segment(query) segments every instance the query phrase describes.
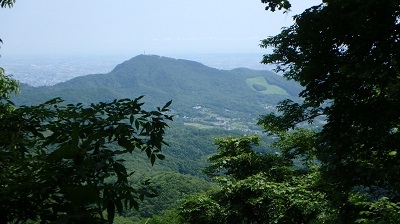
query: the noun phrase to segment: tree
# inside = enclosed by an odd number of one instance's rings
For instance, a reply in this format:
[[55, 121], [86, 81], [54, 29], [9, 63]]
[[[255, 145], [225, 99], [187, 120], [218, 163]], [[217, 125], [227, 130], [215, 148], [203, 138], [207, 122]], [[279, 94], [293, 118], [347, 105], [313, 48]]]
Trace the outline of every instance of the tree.
[[[400, 140], [399, 126], [400, 122], [400, 28], [400, 1], [396, 0], [369, 1], [343, 0], [336, 1], [326, 0], [321, 4], [307, 9], [302, 14], [294, 16], [295, 24], [282, 30], [280, 34], [263, 40], [261, 47], [273, 47], [273, 53], [264, 56], [263, 63], [277, 63], [277, 71], [283, 72], [285, 77], [299, 82], [304, 88], [300, 95], [305, 100], [300, 104], [288, 100], [281, 103], [278, 107], [280, 113], [262, 116], [259, 123], [272, 132], [287, 131], [304, 121], [312, 122], [315, 117], [322, 117], [326, 122], [318, 136], [314, 146], [316, 158], [321, 162], [321, 170], [327, 191], [340, 212], [338, 220], [343, 223], [351, 223], [362, 218], [368, 203], [372, 205], [383, 200], [397, 206], [390, 206], [394, 213], [399, 213], [400, 187], [398, 144]], [[362, 195], [364, 206], [351, 200], [355, 195]], [[384, 209], [374, 214], [374, 218], [384, 216]], [[368, 220], [373, 220], [372, 214]]]
[[9, 7], [9, 8], [13, 7], [14, 4], [16, 0], [0, 0], [0, 4], [1, 8], [4, 8]]
[[331, 222], [336, 212], [331, 207], [325, 193], [319, 189], [319, 182], [320, 176], [318, 170], [310, 163], [304, 163], [304, 167], [294, 167], [293, 161], [290, 155], [293, 148], [303, 151], [310, 151], [311, 144], [296, 145], [294, 140], [301, 135], [303, 139], [312, 139], [313, 134], [306, 131], [300, 131], [289, 135], [281, 139], [275, 146], [282, 145], [283, 154], [275, 154], [258, 152], [253, 150], [252, 145], [257, 145], [259, 141], [258, 136], [246, 136], [239, 138], [232, 137], [223, 139], [217, 139], [218, 152], [209, 158], [210, 166], [204, 171], [215, 179], [219, 185], [217, 189], [204, 194], [185, 198], [179, 208], [181, 216], [190, 223], [301, 223], [318, 223]]
[[283, 9], [287, 10], [290, 9], [291, 5], [289, 1], [287, 0], [261, 0], [262, 3], [268, 5], [264, 8], [267, 10], [271, 10], [273, 13], [276, 9], [280, 10]]
[[[0, 116], [0, 165], [1, 169], [0, 174], [0, 205], [1, 223], [14, 222], [18, 223], [30, 220], [52, 221], [73, 223], [80, 222], [112, 222], [116, 210], [121, 214], [124, 208], [129, 209], [133, 208], [138, 209], [138, 202], [146, 196], [155, 196], [155, 191], [146, 187], [149, 182], [136, 186], [128, 180], [133, 173], [125, 169], [123, 158], [135, 150], [145, 151], [152, 165], [157, 159], [164, 159], [161, 150], [162, 145], [167, 144], [163, 140], [164, 130], [167, 125], [164, 120], [171, 120], [171, 116], [167, 115], [169, 103], [155, 111], [146, 111], [140, 108], [144, 103], [139, 103], [140, 97], [134, 100], [127, 99], [115, 100], [113, 102], [93, 104], [88, 107], [81, 105], [63, 104], [62, 100], [57, 99], [35, 106], [14, 108], [10, 105], [2, 105]], [[102, 216], [105, 211], [108, 217]]]

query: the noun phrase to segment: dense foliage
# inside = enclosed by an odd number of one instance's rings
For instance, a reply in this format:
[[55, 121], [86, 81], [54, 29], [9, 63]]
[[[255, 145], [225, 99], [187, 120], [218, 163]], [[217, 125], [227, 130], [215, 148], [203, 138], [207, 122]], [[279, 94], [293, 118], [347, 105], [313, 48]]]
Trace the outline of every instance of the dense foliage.
[[[283, 154], [273, 154], [256, 151], [252, 148], [252, 144], [258, 144], [259, 139], [255, 136], [246, 136], [239, 138], [232, 138], [218, 139], [217, 143], [219, 147], [217, 153], [209, 159], [211, 164], [205, 171], [218, 182], [220, 188], [201, 195], [189, 197], [182, 201], [179, 210], [182, 217], [190, 223], [320, 223], [331, 222], [335, 211], [330, 205], [326, 193], [319, 188], [320, 175], [314, 163], [305, 160], [302, 167], [296, 169], [290, 157], [290, 150], [293, 146], [293, 141], [299, 133], [295, 133], [280, 140], [276, 144], [287, 146], [282, 148]], [[310, 144], [303, 144], [302, 150], [308, 151]], [[303, 130], [299, 131], [301, 135], [314, 135]]]
[[[314, 146], [316, 159], [321, 162], [321, 172], [326, 190], [340, 213], [336, 221], [344, 223], [360, 222], [399, 223], [400, 184], [398, 144], [400, 140], [399, 126], [400, 84], [400, 1], [394, 0], [372, 1], [325, 0], [322, 4], [310, 8], [295, 17], [295, 24], [282, 30], [280, 34], [263, 41], [262, 47], [273, 47], [273, 53], [264, 57], [263, 63], [274, 63], [278, 65], [277, 70], [283, 72], [286, 77], [297, 81], [306, 88], [299, 94], [305, 101], [300, 104], [289, 101], [282, 102], [279, 107], [280, 114], [263, 116], [260, 122], [269, 131], [285, 131], [304, 121], [312, 122], [314, 117], [323, 116], [326, 120], [326, 124], [318, 135]], [[298, 152], [303, 155], [308, 153]]]
[[[144, 201], [141, 204], [140, 210], [138, 212], [140, 216], [138, 217], [147, 219], [155, 215], [159, 215], [163, 211], [177, 206], [178, 200], [187, 195], [196, 194], [210, 190], [213, 186], [213, 184], [201, 178], [196, 177], [188, 174], [183, 175], [178, 173], [174, 171], [170, 172], [156, 172], [148, 177], [152, 182], [151, 186], [155, 188], [158, 192], [158, 196]], [[127, 216], [131, 216], [128, 213]]]
[[[138, 209], [138, 202], [145, 197], [154, 195], [153, 191], [144, 185], [135, 186], [128, 179], [133, 173], [126, 169], [122, 160], [116, 157], [123, 154], [130, 154], [135, 150], [144, 151], [152, 164], [158, 159], [165, 159], [161, 152], [161, 148], [164, 143], [163, 138], [164, 130], [167, 125], [164, 120], [171, 120], [170, 116], [166, 114], [169, 103], [156, 111], [146, 111], [140, 108], [144, 104], [139, 102], [140, 98], [133, 100], [128, 99], [116, 100], [110, 103], [100, 103], [85, 107], [80, 104], [75, 105], [69, 104], [65, 106], [59, 98], [36, 106], [14, 108], [10, 101], [3, 102], [0, 115], [0, 144], [1, 148], [0, 161], [0, 184], [2, 188], [0, 192], [0, 211], [2, 223], [13, 222], [24, 222], [28, 220], [79, 222], [112, 222], [116, 211], [121, 214], [124, 208], [129, 209], [133, 208]], [[120, 145], [119, 149], [109, 149], [113, 143]], [[108, 217], [102, 216], [105, 210]]]

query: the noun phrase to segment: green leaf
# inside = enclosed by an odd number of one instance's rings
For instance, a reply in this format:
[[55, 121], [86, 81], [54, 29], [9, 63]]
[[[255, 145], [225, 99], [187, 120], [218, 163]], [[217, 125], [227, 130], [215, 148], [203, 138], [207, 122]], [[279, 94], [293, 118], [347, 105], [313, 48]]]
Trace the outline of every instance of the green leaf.
[[122, 174], [126, 174], [127, 173], [126, 168], [125, 166], [120, 163], [115, 162], [114, 164], [113, 162], [113, 167], [115, 171]]
[[152, 151], [150, 147], [146, 147], [146, 149], [145, 149], [147, 157], [150, 158], [151, 154], [152, 156]]
[[61, 146], [49, 154], [48, 159], [51, 160], [71, 159], [73, 159], [77, 156], [79, 152], [79, 147], [78, 149], [75, 145], [63, 144]]
[[172, 100], [170, 100], [170, 101], [166, 103], [163, 107], [161, 111], [165, 112], [166, 110], [167, 112], [166, 108], [170, 106], [172, 102]]
[[88, 186], [74, 186], [70, 188], [69, 188], [66, 194], [66, 198], [71, 201], [71, 203], [77, 206], [84, 204], [88, 204], [96, 202], [97, 198], [97, 191], [95, 188]]
[[157, 158], [161, 160], [164, 160], [165, 158], [166, 157], [162, 154], [156, 154]]
[[119, 214], [122, 215], [123, 209], [123, 205], [121, 199], [119, 199], [115, 198], [114, 201], [116, 207]]
[[130, 152], [131, 153], [135, 148], [134, 144], [133, 144], [128, 140], [124, 137], [120, 137], [122, 138], [118, 138], [118, 145], [123, 147], [129, 151], [127, 152]]
[[130, 202], [130, 206], [134, 208], [134, 209], [138, 211], [139, 209], [139, 205], [137, 201], [135, 200], [131, 200]]
[[397, 151], [392, 151], [387, 155], [392, 156], [396, 156], [397, 155]]
[[135, 126], [136, 130], [139, 130], [140, 124], [139, 120], [137, 118], [135, 121]]
[[155, 154], [151, 154], [151, 159], [150, 157], [151, 163], [151, 165], [154, 165], [156, 158]]
[[109, 200], [107, 204], [107, 216], [109, 224], [112, 224], [114, 220], [115, 214], [115, 206], [112, 200]]

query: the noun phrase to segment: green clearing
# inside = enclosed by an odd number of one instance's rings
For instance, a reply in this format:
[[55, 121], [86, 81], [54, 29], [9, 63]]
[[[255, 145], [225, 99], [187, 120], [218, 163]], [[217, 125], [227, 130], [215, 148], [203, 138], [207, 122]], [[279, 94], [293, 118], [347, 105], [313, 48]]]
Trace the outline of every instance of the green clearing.
[[184, 125], [198, 128], [203, 129], [207, 129], [214, 128], [213, 126], [205, 125], [197, 123], [184, 123]]
[[260, 92], [264, 94], [274, 94], [285, 95], [289, 95], [287, 91], [280, 87], [276, 85], [271, 85], [266, 81], [264, 77], [260, 76], [255, 77], [246, 79], [246, 81], [247, 85], [255, 91]]

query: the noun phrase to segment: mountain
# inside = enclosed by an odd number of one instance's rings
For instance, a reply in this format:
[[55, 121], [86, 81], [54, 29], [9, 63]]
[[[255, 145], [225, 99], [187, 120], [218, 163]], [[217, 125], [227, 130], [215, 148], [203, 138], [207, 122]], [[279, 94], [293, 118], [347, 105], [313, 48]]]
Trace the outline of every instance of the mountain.
[[288, 98], [296, 100], [301, 88], [297, 83], [288, 81], [284, 78], [269, 71], [260, 71], [243, 68], [228, 70], [222, 70], [211, 68], [197, 62], [151, 55], [139, 55], [118, 65], [110, 72], [106, 74], [94, 74], [75, 78], [71, 80], [51, 86], [41, 87], [33, 87], [26, 85], [21, 85], [21, 94], [13, 98], [17, 105], [24, 105], [35, 104], [46, 101], [55, 97], [61, 97], [69, 103], [75, 103], [79, 102], [86, 103], [105, 101], [122, 98], [135, 98], [141, 95], [145, 96], [143, 100], [149, 106], [162, 106], [169, 100], [173, 101], [171, 108], [177, 117], [185, 118], [188, 124], [199, 124], [210, 126], [231, 124], [228, 128], [236, 128], [231, 125], [234, 120], [237, 126], [244, 126], [248, 127], [247, 123], [257, 118], [261, 114], [267, 113], [274, 109], [274, 105], [281, 100]]
[[[166, 131], [165, 140], [170, 146], [163, 149], [166, 159], [151, 166], [145, 154], [135, 151], [132, 156], [124, 155], [125, 163], [128, 170], [135, 171], [134, 182], [138, 183], [150, 178], [161, 194], [159, 198], [147, 199], [142, 203], [140, 212], [124, 214], [138, 219], [149, 217], [154, 214], [160, 214], [161, 210], [169, 209], [176, 204], [176, 200], [186, 194], [197, 193], [209, 190], [213, 186], [204, 180], [205, 174], [198, 172], [208, 165], [207, 158], [216, 151], [216, 146], [212, 144], [215, 137], [238, 136], [243, 135], [243, 131], [257, 131], [256, 120], [259, 115], [273, 111], [277, 102], [284, 99], [300, 100], [297, 96], [301, 89], [299, 85], [269, 71], [259, 71], [242, 68], [230, 70], [222, 70], [211, 68], [197, 62], [156, 56], [140, 55], [118, 65], [110, 72], [106, 74], [94, 74], [76, 78], [53, 86], [41, 87], [33, 87], [21, 83], [21, 94], [12, 98], [16, 105], [27, 105], [40, 103], [56, 97], [61, 97], [68, 103], [80, 103], [88, 104], [93, 102], [106, 101], [122, 98], [134, 98], [145, 94], [144, 101], [149, 107], [162, 106], [169, 100], [173, 101], [171, 107], [175, 116], [174, 120]], [[261, 152], [275, 152], [267, 146], [273, 140], [263, 135], [264, 144], [254, 150]]]

